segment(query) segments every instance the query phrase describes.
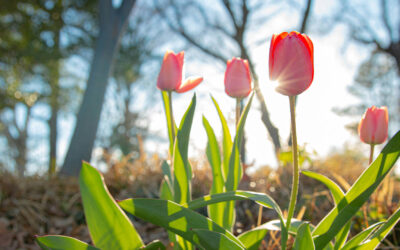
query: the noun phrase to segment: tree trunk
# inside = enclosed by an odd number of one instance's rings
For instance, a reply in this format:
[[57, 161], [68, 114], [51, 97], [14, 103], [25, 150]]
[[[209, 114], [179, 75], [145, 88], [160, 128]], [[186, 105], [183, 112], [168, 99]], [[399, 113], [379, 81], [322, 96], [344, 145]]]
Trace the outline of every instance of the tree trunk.
[[120, 38], [126, 25], [129, 14], [135, 1], [128, 0], [124, 0], [119, 9], [113, 9], [111, 1], [103, 0], [100, 3], [100, 31], [97, 39], [89, 77], [83, 100], [77, 118], [76, 126], [60, 175], [78, 176], [81, 168], [82, 161], [90, 161], [102, 108], [104, 98], [108, 82], [108, 79], [112, 71], [113, 60], [119, 45]]
[[49, 177], [53, 176], [56, 170], [57, 158], [57, 144], [58, 128], [57, 124], [58, 122], [59, 102], [58, 104], [59, 92], [59, 69], [58, 64], [54, 70], [54, 82], [51, 83], [52, 87], [51, 99], [50, 103], [51, 107], [51, 116], [49, 122], [49, 128], [50, 132], [49, 141], [49, 166], [48, 173]]

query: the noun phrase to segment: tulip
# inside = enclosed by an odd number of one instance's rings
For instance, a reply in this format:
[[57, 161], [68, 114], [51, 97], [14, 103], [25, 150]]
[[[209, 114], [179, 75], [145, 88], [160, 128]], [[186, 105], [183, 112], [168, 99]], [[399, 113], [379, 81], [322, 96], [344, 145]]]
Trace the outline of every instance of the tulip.
[[358, 127], [358, 131], [361, 141], [368, 144], [374, 144], [374, 145], [383, 143], [387, 139], [388, 135], [388, 111], [386, 106], [379, 108], [373, 106], [367, 109], [362, 118], [360, 122]]
[[158, 76], [157, 85], [158, 88], [163, 91], [174, 91], [178, 93], [182, 93], [188, 91], [192, 89], [198, 85], [203, 81], [203, 77], [190, 77], [186, 79], [184, 83], [182, 83], [183, 75], [184, 53], [183, 51], [177, 54], [172, 51], [168, 50], [165, 54], [160, 72]]
[[273, 35], [270, 46], [269, 63], [269, 74], [270, 80], [278, 80], [278, 85], [275, 90], [283, 95], [292, 96], [296, 96], [308, 89], [313, 80], [314, 69], [313, 62], [313, 44], [309, 37], [303, 34], [293, 31], [289, 33], [285, 32], [278, 35]]
[[225, 91], [229, 96], [240, 99], [248, 96], [252, 89], [251, 82], [251, 78], [248, 61], [240, 58], [233, 58], [227, 62], [227, 67], [225, 73], [225, 77], [224, 81], [225, 87]]

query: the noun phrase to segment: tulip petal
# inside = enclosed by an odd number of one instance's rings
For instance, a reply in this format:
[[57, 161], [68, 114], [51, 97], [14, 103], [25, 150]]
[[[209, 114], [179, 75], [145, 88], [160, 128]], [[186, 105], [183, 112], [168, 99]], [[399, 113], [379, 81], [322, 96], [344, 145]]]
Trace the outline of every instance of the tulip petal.
[[313, 56], [312, 43], [302, 35], [296, 32], [292, 32], [289, 34], [280, 35], [274, 38], [273, 43], [271, 43], [270, 62], [270, 80], [276, 80], [280, 83], [276, 89], [279, 93], [290, 96], [298, 95], [307, 89], [311, 84], [313, 80], [314, 69], [313, 64]]
[[367, 109], [362, 118], [360, 122], [358, 127], [358, 131], [361, 141], [368, 144], [381, 144], [387, 139], [388, 135], [388, 114], [387, 107], [383, 107], [379, 108], [373, 106]]
[[184, 56], [183, 51], [176, 55], [173, 51], [168, 50], [165, 54], [164, 57], [160, 72], [158, 76], [157, 83], [157, 87], [161, 90], [171, 91], [176, 89], [180, 85], [182, 81], [182, 77], [183, 57]]
[[227, 62], [227, 68], [226, 68], [224, 81], [225, 87], [225, 91], [229, 96], [237, 98], [242, 98], [247, 97], [250, 93], [252, 89], [251, 82], [251, 78], [248, 61], [240, 58], [234, 58]]
[[203, 77], [188, 77], [183, 84], [179, 86], [180, 87], [175, 90], [177, 93], [181, 93], [186, 92], [194, 88], [198, 85], [203, 81]]

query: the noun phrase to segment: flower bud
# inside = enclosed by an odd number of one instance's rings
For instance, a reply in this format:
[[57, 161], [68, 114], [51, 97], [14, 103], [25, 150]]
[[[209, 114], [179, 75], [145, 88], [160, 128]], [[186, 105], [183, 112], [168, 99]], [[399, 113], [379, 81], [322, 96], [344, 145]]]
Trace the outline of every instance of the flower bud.
[[384, 106], [380, 108], [373, 106], [367, 109], [362, 118], [360, 122], [358, 127], [358, 131], [361, 141], [368, 144], [381, 144], [387, 139], [388, 135], [388, 112], [387, 107]]
[[227, 62], [227, 67], [225, 73], [225, 77], [224, 81], [225, 87], [225, 91], [229, 96], [237, 98], [242, 98], [247, 97], [250, 93], [252, 89], [251, 82], [251, 78], [248, 61], [240, 58], [233, 58]]
[[158, 74], [157, 86], [160, 90], [165, 91], [175, 91], [181, 93], [188, 91], [192, 89], [202, 82], [203, 78], [201, 77], [191, 77], [185, 80], [186, 81], [182, 84], [183, 75], [184, 53], [183, 51], [177, 54], [172, 51], [168, 50], [165, 54], [159, 75]]
[[270, 80], [277, 80], [279, 85], [276, 89], [276, 91], [284, 95], [291, 96], [297, 95], [305, 91], [312, 84], [314, 72], [313, 57], [313, 44], [309, 37], [303, 34], [293, 31], [290, 33], [284, 32], [278, 35], [273, 35], [270, 46], [269, 63], [269, 74]]

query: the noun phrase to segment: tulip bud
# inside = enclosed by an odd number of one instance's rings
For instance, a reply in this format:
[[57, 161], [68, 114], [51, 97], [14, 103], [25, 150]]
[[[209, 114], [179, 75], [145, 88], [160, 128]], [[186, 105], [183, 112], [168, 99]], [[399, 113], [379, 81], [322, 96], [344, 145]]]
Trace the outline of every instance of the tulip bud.
[[192, 89], [202, 82], [203, 78], [201, 77], [191, 77], [185, 80], [186, 81], [182, 84], [183, 75], [184, 53], [183, 51], [177, 54], [172, 51], [168, 50], [165, 54], [159, 75], [158, 74], [157, 86], [160, 90], [165, 91], [175, 91], [181, 93], [188, 91]]
[[276, 89], [276, 91], [284, 95], [291, 96], [297, 95], [305, 91], [311, 84], [313, 80], [314, 71], [313, 58], [313, 44], [309, 37], [303, 34], [293, 31], [290, 33], [284, 32], [278, 35], [273, 35], [270, 46], [269, 63], [269, 74], [270, 80], [277, 80], [279, 85]]
[[362, 118], [360, 122], [358, 127], [358, 131], [361, 141], [368, 144], [373, 144], [373, 145], [382, 143], [387, 139], [388, 135], [388, 112], [387, 107], [384, 106], [380, 108], [373, 106], [367, 109]]
[[227, 67], [225, 73], [225, 77], [224, 81], [225, 87], [225, 91], [229, 96], [237, 98], [242, 98], [247, 97], [250, 93], [252, 89], [251, 82], [251, 78], [248, 61], [240, 58], [233, 58], [227, 62]]

